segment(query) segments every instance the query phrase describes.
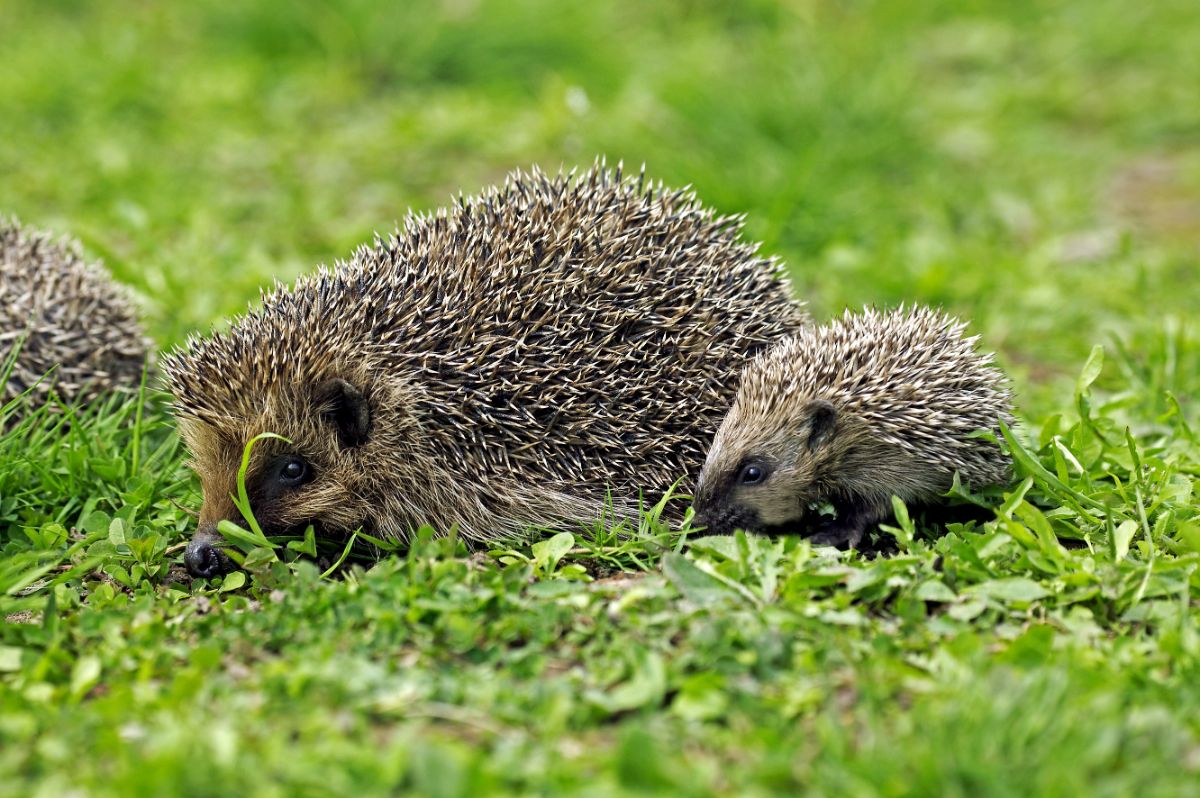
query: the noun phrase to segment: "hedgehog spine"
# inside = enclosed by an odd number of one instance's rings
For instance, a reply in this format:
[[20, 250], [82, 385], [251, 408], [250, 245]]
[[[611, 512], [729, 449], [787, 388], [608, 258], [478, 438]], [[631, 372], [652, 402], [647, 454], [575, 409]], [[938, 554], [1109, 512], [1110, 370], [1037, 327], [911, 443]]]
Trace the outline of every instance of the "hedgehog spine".
[[[579, 176], [513, 173], [504, 184], [432, 214], [410, 214], [396, 234], [358, 249], [351, 259], [267, 294], [261, 308], [236, 320], [226, 334], [191, 341], [164, 362], [183, 432], [198, 465], [205, 496], [200, 532], [234, 513], [227, 499], [243, 442], [266, 430], [296, 442], [292, 448], [270, 441], [252, 467], [263, 513], [277, 529], [312, 523], [332, 535], [362, 526], [401, 538], [423, 522], [481, 541], [527, 528], [590, 522], [604, 514], [608, 489], [622, 513], [634, 509], [639, 488], [658, 493], [700, 467], [705, 445], [734, 389], [727, 378], [750, 357], [807, 322], [803, 306], [791, 298], [779, 264], [738, 239], [740, 218], [714, 216], [692, 195], [597, 166]], [[278, 458], [304, 460], [287, 471], [306, 474], [303, 484], [280, 486]]]
[[0, 345], [11, 352], [11, 368], [2, 390], [3, 404], [29, 390], [35, 400], [44, 401], [53, 389], [68, 405], [90, 401], [105, 391], [127, 391], [138, 387], [151, 350], [129, 292], [115, 282], [101, 264], [85, 261], [77, 241], [54, 239], [48, 234], [23, 228], [15, 219], [0, 218]]
[[889, 515], [892, 494], [910, 502], [932, 503], [950, 487], [955, 472], [968, 484], [989, 485], [1007, 480], [1010, 461], [994, 442], [972, 435], [981, 429], [997, 433], [999, 422], [1013, 422], [1006, 377], [992, 363], [992, 355], [976, 351], [978, 338], [964, 336], [965, 324], [926, 307], [885, 313], [869, 310], [798, 332], [755, 359], [743, 372], [739, 391], [708, 452], [697, 495], [697, 513], [712, 531], [723, 532], [739, 527], [759, 531], [802, 529], [811, 505], [831, 501], [838, 510], [838, 519], [820, 524], [817, 541], [856, 546], [868, 526]]

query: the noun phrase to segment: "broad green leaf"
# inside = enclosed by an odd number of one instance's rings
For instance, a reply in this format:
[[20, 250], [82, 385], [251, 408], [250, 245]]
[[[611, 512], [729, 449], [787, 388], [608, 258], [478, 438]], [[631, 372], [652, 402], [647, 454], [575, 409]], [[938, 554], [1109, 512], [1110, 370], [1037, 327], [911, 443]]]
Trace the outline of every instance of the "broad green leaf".
[[317, 557], [317, 551], [314, 528], [310, 523], [305, 530], [303, 540], [295, 540], [287, 542], [287, 548], [312, 557]]
[[739, 558], [738, 543], [733, 535], [710, 535], [691, 540], [689, 544], [692, 550], [716, 555], [722, 559], [737, 562]]
[[1113, 544], [1114, 556], [1116, 563], [1124, 560], [1128, 553], [1130, 544], [1138, 529], [1138, 522], [1131, 520], [1126, 520], [1117, 526], [1113, 532]]
[[22, 648], [11, 646], [0, 646], [0, 672], [14, 672], [20, 670], [21, 666]]
[[914, 596], [919, 599], [925, 601], [948, 603], [953, 602], [957, 600], [957, 595], [947, 586], [941, 581], [936, 579], [932, 579], [924, 582], [919, 585], [914, 592]]
[[663, 572], [675, 587], [688, 599], [703, 603], [737, 597], [738, 593], [712, 574], [700, 568], [688, 557], [675, 553], [669, 553], [663, 557]]
[[892, 495], [891, 502], [897, 523], [902, 531], [906, 533], [907, 538], [910, 542], [915, 532], [915, 528], [912, 522], [906, 505], [900, 497]]
[[887, 569], [880, 567], [869, 567], [871, 568], [855, 569], [849, 575], [845, 584], [845, 589], [850, 593], [856, 593], [866, 588], [874, 585], [884, 580], [887, 576]]
[[626, 711], [661, 702], [666, 689], [666, 668], [661, 656], [654, 651], [642, 650], [638, 655], [634, 669], [629, 678], [606, 691], [593, 691], [590, 697], [592, 701], [611, 713]]
[[705, 672], [690, 676], [684, 681], [671, 705], [671, 712], [682, 717], [694, 720], [707, 720], [719, 718], [726, 712], [729, 704], [729, 698], [725, 690], [725, 679], [719, 675], [711, 672]]
[[980, 615], [986, 610], [987, 606], [983, 601], [975, 600], [972, 600], [961, 603], [952, 605], [947, 609], [947, 614], [956, 620], [963, 621], [971, 621]]
[[108, 540], [115, 546], [121, 546], [126, 543], [125, 526], [121, 518], [113, 518], [108, 527]]
[[1095, 345], [1092, 350], [1076, 382], [1075, 393], [1077, 397], [1084, 395], [1095, 381], [1103, 369], [1104, 361], [1104, 347], [1100, 345]]
[[966, 588], [965, 592], [975, 595], [979, 595], [1007, 602], [1029, 603], [1050, 595], [1048, 591], [1038, 583], [1025, 577], [1012, 577], [986, 581]]
[[248, 553], [242, 564], [242, 568], [248, 571], [257, 572], [263, 569], [269, 564], [278, 560], [278, 557], [272, 549], [264, 548], [259, 547], [254, 549]]
[[1194, 552], [1200, 553], [1200, 524], [1182, 522], [1177, 525], [1177, 534], [1180, 540], [1190, 549]]
[[97, 683], [101, 673], [101, 663], [99, 658], [91, 655], [85, 655], [76, 660], [72, 670], [70, 691], [76, 698], [81, 697]]
[[110, 524], [112, 519], [108, 514], [101, 511], [93, 511], [80, 521], [80, 526], [85, 532], [92, 533], [107, 533]]
[[557, 534], [550, 538], [533, 544], [532, 551], [535, 563], [543, 572], [551, 572], [557, 564], [575, 545], [574, 535], [566, 531]]

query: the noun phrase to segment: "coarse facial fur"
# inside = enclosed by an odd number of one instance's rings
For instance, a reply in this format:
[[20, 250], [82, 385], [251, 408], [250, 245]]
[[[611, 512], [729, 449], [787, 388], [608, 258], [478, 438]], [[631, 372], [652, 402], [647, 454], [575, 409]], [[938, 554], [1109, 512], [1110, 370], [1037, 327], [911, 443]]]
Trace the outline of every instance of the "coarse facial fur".
[[[869, 526], [889, 516], [893, 494], [908, 503], [932, 503], [951, 486], [956, 471], [967, 484], [982, 486], [1007, 480], [1009, 461], [996, 444], [971, 434], [978, 430], [997, 431], [999, 421], [1011, 422], [1006, 381], [987, 355], [978, 354], [960, 323], [926, 308], [884, 314], [868, 311], [803, 331], [755, 359], [744, 371], [738, 395], [714, 439], [700, 477], [696, 498], [697, 522], [718, 535], [740, 528], [760, 532], [806, 532], [822, 543], [856, 547]], [[836, 511], [835, 519], [813, 518], [812, 507], [828, 501]]]
[[[480, 486], [464, 486], [449, 461], [431, 446], [415, 410], [420, 403], [417, 390], [381, 369], [362, 364], [330, 368], [322, 379], [280, 376], [255, 416], [229, 417], [217, 424], [190, 417], [180, 419], [180, 432], [190, 450], [205, 498], [200, 515], [198, 535], [214, 540], [218, 521], [241, 519], [231, 497], [237, 495], [236, 478], [246, 440], [285, 429], [287, 441], [267, 436], [254, 444], [247, 473], [247, 491], [256, 519], [268, 535], [299, 532], [311, 523], [322, 534], [335, 534], [361, 528], [370, 533], [399, 538], [424, 523], [445, 530], [462, 525], [489, 522], [496, 524], [497, 535], [519, 531], [504, 525], [517, 509], [535, 507], [546, 519], [585, 509], [573, 506], [571, 498], [549, 491], [544, 496], [512, 481]], [[280, 468], [293, 458], [302, 460], [307, 474], [294, 486], [280, 476]]]
[[[734, 388], [726, 378], [754, 355], [808, 323], [802, 304], [792, 300], [777, 264], [738, 240], [739, 220], [712, 216], [689, 194], [622, 177], [599, 166], [579, 177], [515, 173], [505, 185], [431, 216], [411, 216], [397, 235], [358, 250], [352, 259], [265, 296], [262, 308], [235, 321], [228, 332], [192, 342], [164, 361], [180, 424], [205, 493], [199, 536], [212, 542], [217, 521], [238, 519], [231, 498], [245, 442], [266, 431], [291, 440], [264, 439], [254, 447], [247, 488], [257, 519], [268, 530], [298, 529], [312, 522], [322, 534], [341, 535], [360, 527], [382, 537], [404, 538], [423, 523], [479, 541], [508, 537], [532, 526], [576, 525], [632, 515], [644, 490], [649, 501], [695, 470]], [[307, 478], [297, 483], [280, 478], [285, 455], [304, 459]]]

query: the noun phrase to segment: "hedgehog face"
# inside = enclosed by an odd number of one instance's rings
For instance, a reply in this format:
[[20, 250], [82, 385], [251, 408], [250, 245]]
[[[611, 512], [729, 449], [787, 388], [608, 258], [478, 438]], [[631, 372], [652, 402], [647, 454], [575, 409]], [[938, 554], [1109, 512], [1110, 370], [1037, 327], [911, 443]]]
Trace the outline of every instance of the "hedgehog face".
[[361, 388], [343, 377], [333, 377], [310, 387], [282, 384], [263, 397], [252, 415], [243, 408], [235, 425], [228, 415], [218, 421], [188, 415], [180, 420], [180, 430], [193, 455], [193, 465], [201, 479], [204, 496], [199, 529], [184, 558], [194, 575], [212, 576], [229, 565], [214, 547], [221, 541], [215, 527], [221, 520], [242, 521], [232, 499], [237, 493], [237, 478], [246, 442], [267, 431], [288, 440], [267, 437], [255, 442], [246, 474], [246, 489], [256, 520], [267, 534], [283, 534], [314, 525], [319, 535], [339, 536], [358, 528], [390, 527], [398, 510], [377, 497], [397, 493], [386, 488], [419, 473], [437, 474], [436, 464], [421, 450], [419, 430], [406, 420], [407, 397], [399, 396], [382, 380]]
[[839, 447], [834, 445], [846, 424], [832, 404], [819, 399], [798, 403], [799, 411], [788, 415], [776, 414], [773, 421], [736, 402], [717, 433], [700, 477], [695, 503], [697, 522], [714, 534], [728, 534], [739, 528], [753, 532], [783, 532], [803, 521], [807, 505], [826, 497], [823, 476], [839, 458]]

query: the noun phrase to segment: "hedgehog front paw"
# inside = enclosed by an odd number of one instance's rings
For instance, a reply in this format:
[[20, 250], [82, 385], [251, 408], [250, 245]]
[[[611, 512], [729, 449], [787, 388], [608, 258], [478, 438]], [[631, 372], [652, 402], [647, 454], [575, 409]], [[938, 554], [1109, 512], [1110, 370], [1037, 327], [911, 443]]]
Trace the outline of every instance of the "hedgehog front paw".
[[823, 546], [832, 546], [844, 551], [856, 547], [863, 534], [841, 528], [835, 529], [824, 529], [808, 537], [809, 541], [814, 545]]
[[864, 536], [866, 525], [860, 515], [843, 519], [831, 519], [820, 524], [812, 535], [808, 536], [808, 540], [814, 545], [822, 545], [833, 546], [841, 550], [846, 550], [858, 547]]

